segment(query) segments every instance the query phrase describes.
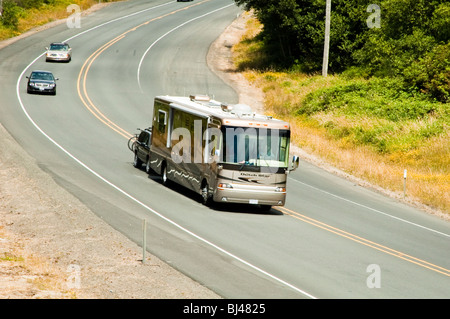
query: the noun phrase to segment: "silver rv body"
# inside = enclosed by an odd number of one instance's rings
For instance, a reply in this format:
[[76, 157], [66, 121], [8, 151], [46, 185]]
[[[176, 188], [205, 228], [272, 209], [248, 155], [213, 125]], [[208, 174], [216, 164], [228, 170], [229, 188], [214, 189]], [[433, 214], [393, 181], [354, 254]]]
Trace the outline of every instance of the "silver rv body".
[[288, 123], [269, 116], [254, 114], [248, 106], [240, 104], [229, 106], [213, 100], [206, 96], [177, 97], [173, 96], [159, 96], [155, 97], [149, 160], [151, 169], [162, 176], [163, 184], [171, 181], [184, 186], [200, 194], [205, 204], [212, 202], [256, 204], [262, 207], [281, 206], [285, 204], [287, 174], [290, 168], [295, 169], [298, 164], [298, 158], [293, 158], [292, 165], [289, 158], [290, 128]]

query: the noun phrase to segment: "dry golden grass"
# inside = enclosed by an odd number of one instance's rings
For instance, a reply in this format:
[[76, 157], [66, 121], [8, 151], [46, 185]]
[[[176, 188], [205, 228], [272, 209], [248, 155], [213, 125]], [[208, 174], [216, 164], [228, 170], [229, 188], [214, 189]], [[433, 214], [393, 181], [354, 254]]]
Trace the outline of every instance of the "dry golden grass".
[[68, 17], [74, 13], [74, 11], [67, 11], [67, 7], [72, 4], [75, 4], [79, 6], [81, 10], [85, 10], [89, 8], [93, 5], [98, 3], [98, 1], [92, 0], [74, 0], [66, 1], [62, 0], [57, 6], [53, 7], [45, 7], [38, 9], [32, 9], [28, 11], [25, 17], [19, 19], [19, 23], [18, 30], [21, 33], [25, 32], [33, 28], [56, 20], [63, 19]]
[[[306, 151], [316, 155], [335, 166], [350, 174], [366, 180], [373, 184], [394, 192], [399, 198], [403, 197], [403, 171], [407, 168], [407, 175], [406, 192], [407, 198], [420, 202], [431, 207], [439, 209], [448, 214], [450, 199], [450, 175], [448, 171], [449, 166], [448, 159], [450, 158], [448, 141], [450, 136], [442, 136], [429, 142], [427, 146], [415, 151], [415, 155], [401, 153], [389, 155], [384, 155], [374, 152], [370, 147], [349, 145], [342, 141], [327, 138], [324, 129], [310, 127], [303, 121], [287, 118], [291, 122], [292, 128], [293, 143], [300, 146]], [[439, 154], [437, 157], [432, 154]]]
[[[336, 167], [348, 173], [395, 193], [399, 198], [403, 198], [403, 171], [407, 169], [406, 198], [416, 201], [449, 214], [450, 200], [450, 132], [446, 126], [444, 133], [430, 138], [412, 148], [402, 147], [401, 143], [406, 143], [410, 141], [399, 141], [399, 150], [385, 154], [375, 151], [372, 147], [365, 145], [356, 145], [345, 137], [339, 138], [331, 137], [323, 125], [327, 123], [333, 123], [341, 127], [351, 127], [356, 121], [350, 122], [347, 118], [338, 116], [332, 113], [319, 113], [309, 117], [295, 115], [294, 112], [300, 108], [305, 97], [311, 92], [346, 82], [344, 78], [333, 75], [325, 77], [292, 72], [281, 72], [252, 68], [259, 64], [245, 59], [260, 58], [253, 53], [255, 44], [250, 41], [262, 27], [254, 19], [250, 19], [248, 33], [243, 37], [241, 42], [233, 47], [235, 64], [239, 67], [249, 81], [263, 90], [265, 97], [264, 103], [266, 111], [269, 115], [289, 121], [292, 128], [292, 142], [306, 151], [319, 157]], [[431, 124], [436, 118], [430, 117], [422, 120], [415, 120], [399, 125], [398, 130], [404, 134], [418, 132], [421, 128]], [[357, 125], [369, 127], [376, 124], [373, 119], [358, 117]]]

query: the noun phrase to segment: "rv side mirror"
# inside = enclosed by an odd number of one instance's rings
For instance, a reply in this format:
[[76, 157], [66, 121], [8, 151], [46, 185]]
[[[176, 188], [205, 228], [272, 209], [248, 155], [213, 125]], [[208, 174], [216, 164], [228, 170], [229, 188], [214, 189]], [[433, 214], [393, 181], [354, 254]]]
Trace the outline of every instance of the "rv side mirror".
[[296, 170], [294, 169], [298, 168], [299, 164], [299, 157], [294, 155], [292, 159], [292, 164], [291, 171]]

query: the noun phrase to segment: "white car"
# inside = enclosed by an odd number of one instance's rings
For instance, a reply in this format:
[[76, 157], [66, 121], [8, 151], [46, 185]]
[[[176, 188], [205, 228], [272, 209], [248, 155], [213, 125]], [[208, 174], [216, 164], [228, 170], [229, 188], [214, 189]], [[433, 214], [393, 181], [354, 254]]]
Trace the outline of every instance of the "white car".
[[56, 43], [51, 43], [49, 47], [46, 48], [47, 52], [46, 53], [46, 61], [63, 61], [67, 62], [71, 61], [72, 51], [72, 50], [68, 43], [58, 43], [54, 42]]

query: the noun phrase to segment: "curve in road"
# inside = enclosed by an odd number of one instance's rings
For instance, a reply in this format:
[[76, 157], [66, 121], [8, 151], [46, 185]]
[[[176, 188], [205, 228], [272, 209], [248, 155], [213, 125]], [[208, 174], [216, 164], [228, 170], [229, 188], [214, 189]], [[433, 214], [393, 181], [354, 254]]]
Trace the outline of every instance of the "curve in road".
[[[143, 208], [215, 250], [206, 254], [213, 257], [212, 267], [231, 267], [217, 291], [228, 297], [250, 296], [264, 298], [271, 296], [296, 297], [298, 293], [307, 297], [353, 297], [357, 296], [380, 297], [416, 296], [449, 297], [448, 284], [449, 266], [436, 266], [449, 264], [448, 247], [449, 230], [448, 224], [404, 206], [340, 180], [304, 163], [303, 168], [290, 177], [289, 201], [284, 209], [274, 210], [268, 215], [234, 214], [224, 210], [211, 217], [211, 212], [182, 197], [176, 197], [180, 202], [169, 209], [152, 200], [142, 200], [143, 193], [135, 193], [136, 188], [123, 182], [136, 183], [136, 176], [120, 179], [101, 169], [94, 153], [82, 159], [67, 148], [80, 149], [75, 145], [65, 146], [40, 126], [49, 124], [40, 117], [36, 120], [29, 101], [23, 102], [21, 95], [22, 79], [26, 72], [41, 59], [42, 53], [25, 67], [18, 77], [16, 84], [17, 99], [25, 115], [38, 131], [72, 159], [97, 178]], [[130, 134], [96, 106], [100, 96], [89, 98], [87, 77], [97, 58], [99, 70], [110, 60], [111, 48], [125, 38], [125, 34], [137, 34], [140, 27], [194, 7], [190, 6], [173, 10], [171, 2], [151, 6], [97, 25], [66, 39], [69, 41], [114, 22], [121, 21], [153, 10], [158, 11], [154, 18], [114, 29], [115, 35], [86, 58], [77, 76], [77, 91], [83, 104], [98, 120], [123, 137], [128, 138]], [[172, 22], [154, 38], [150, 45], [143, 45], [135, 77], [140, 94], [145, 92], [140, 80], [145, 58], [156, 43], [164, 42], [166, 50], [170, 50], [169, 40], [160, 41], [175, 30], [186, 32], [189, 23], [225, 8], [231, 8], [229, 1], [202, 1], [194, 4], [201, 11], [183, 22]], [[367, 288], [365, 268], [373, 256], [387, 265], [381, 268], [387, 273], [388, 288], [376, 291]], [[192, 260], [194, 256], [178, 262], [179, 268], [209, 286], [219, 285], [217, 276], [204, 274], [203, 270], [193, 270]], [[408, 287], [408, 277], [391, 275], [391, 273], [409, 273], [415, 278], [420, 278], [419, 288], [404, 292], [402, 288]], [[331, 233], [383, 253], [374, 255], [363, 248], [338, 240]], [[191, 214], [189, 219], [182, 218], [172, 211], [188, 205]], [[154, 185], [162, 198], [170, 198], [173, 191], [186, 195], [183, 190], [172, 190], [160, 189]], [[252, 272], [252, 280], [242, 280], [242, 284], [230, 285], [229, 279], [247, 277]], [[386, 255], [395, 257], [419, 267], [411, 267], [394, 261]], [[195, 256], [205, 253], [202, 243], [196, 243]], [[124, 224], [147, 214], [141, 213], [125, 218]], [[62, 173], [53, 171], [56, 177], [78, 183]], [[164, 226], [158, 226], [166, 236], [174, 231]], [[440, 276], [426, 274], [420, 268], [431, 269]], [[145, 80], [151, 79], [157, 71], [151, 75], [147, 64]], [[123, 226], [115, 226], [133, 238], [132, 234]], [[222, 254], [252, 269], [236, 265]], [[338, 205], [336, 199], [344, 199], [346, 203]], [[186, 244], [177, 243], [181, 250], [186, 249]], [[114, 158], [119, 162], [123, 155], [119, 154]], [[216, 7], [201, 8], [205, 3]], [[104, 148], [113, 154], [114, 147]], [[253, 291], [255, 287], [261, 287], [260, 293]], [[290, 220], [275, 218], [286, 215]], [[130, 174], [126, 168], [120, 175]], [[137, 180], [142, 186], [148, 181]], [[228, 238], [227, 233], [233, 234], [236, 238]], [[238, 247], [243, 243], [249, 243], [247, 247]], [[114, 137], [107, 137], [117, 145]], [[268, 235], [261, 234], [258, 230], [266, 231]], [[184, 236], [171, 234], [177, 239]], [[355, 255], [346, 253], [354, 249]], [[114, 219], [112, 225], [121, 223]], [[425, 262], [428, 258], [437, 262]], [[337, 259], [344, 265], [336, 265]], [[220, 228], [226, 229], [215, 235]], [[200, 26], [192, 24], [194, 30]], [[434, 246], [427, 251], [427, 245]], [[274, 245], [277, 241], [285, 244]], [[369, 212], [377, 212], [377, 217]], [[261, 274], [269, 279], [261, 279]], [[205, 221], [206, 215], [211, 220]], [[357, 234], [364, 231], [364, 236]], [[343, 258], [336, 251], [342, 252]], [[386, 217], [395, 221], [387, 221]]]

